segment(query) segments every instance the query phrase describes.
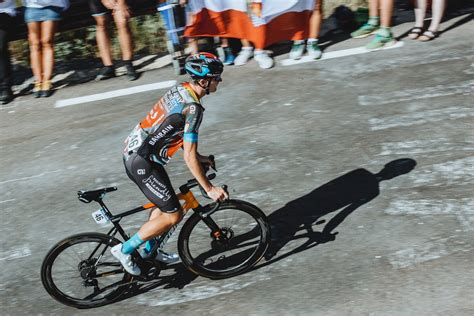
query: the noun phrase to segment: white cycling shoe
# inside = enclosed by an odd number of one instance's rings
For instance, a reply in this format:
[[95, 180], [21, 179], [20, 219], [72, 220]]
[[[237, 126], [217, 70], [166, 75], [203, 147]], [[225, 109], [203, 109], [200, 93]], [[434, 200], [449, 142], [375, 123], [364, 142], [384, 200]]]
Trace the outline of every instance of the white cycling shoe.
[[139, 267], [132, 261], [132, 257], [131, 255], [122, 253], [121, 248], [122, 250], [122, 245], [121, 243], [111, 248], [111, 253], [115, 258], [119, 260], [123, 267], [129, 274], [137, 276], [141, 274], [141, 271]]
[[[155, 260], [156, 260], [166, 264], [172, 264], [178, 262], [180, 259], [179, 255], [175, 253], [167, 253], [159, 249], [158, 248], [157, 253]], [[147, 253], [146, 252], [144, 248], [139, 249], [139, 251], [140, 256], [145, 259], [150, 257], [151, 255]]]

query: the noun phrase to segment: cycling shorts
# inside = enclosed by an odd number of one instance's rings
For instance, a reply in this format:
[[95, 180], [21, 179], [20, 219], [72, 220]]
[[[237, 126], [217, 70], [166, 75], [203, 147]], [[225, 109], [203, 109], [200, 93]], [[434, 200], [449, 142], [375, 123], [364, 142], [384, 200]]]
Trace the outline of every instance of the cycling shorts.
[[133, 152], [124, 162], [127, 175], [134, 183], [136, 183], [145, 196], [163, 212], [168, 213], [173, 213], [181, 210], [181, 206], [172, 186], [166, 171], [162, 165], [148, 160]]

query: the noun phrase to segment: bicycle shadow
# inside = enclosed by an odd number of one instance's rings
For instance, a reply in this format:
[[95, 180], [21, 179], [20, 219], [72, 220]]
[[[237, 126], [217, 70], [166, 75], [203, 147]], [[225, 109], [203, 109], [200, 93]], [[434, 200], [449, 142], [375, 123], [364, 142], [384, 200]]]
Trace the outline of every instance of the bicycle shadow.
[[[386, 164], [380, 172], [374, 174], [365, 169], [360, 168], [347, 173], [317, 188], [308, 194], [289, 202], [283, 207], [275, 211], [268, 216], [272, 231], [270, 246], [265, 255], [266, 262], [255, 267], [254, 270], [267, 266], [297, 253], [327, 242], [334, 241], [338, 232], [333, 232], [348, 216], [361, 206], [376, 198], [380, 193], [379, 185], [381, 181], [389, 180], [401, 175], [408, 173], [416, 167], [416, 161], [408, 158], [393, 160]], [[284, 253], [280, 252], [290, 241], [307, 237], [306, 242], [293, 249], [289, 249]], [[337, 210], [341, 210], [333, 216], [320, 231], [314, 231], [314, 226], [325, 223], [321, 218]]]
[[[272, 232], [270, 245], [265, 255], [265, 262], [256, 266], [253, 270], [256, 270], [323, 243], [334, 241], [338, 232], [333, 232], [346, 218], [359, 207], [377, 197], [380, 193], [379, 183], [410, 172], [416, 165], [416, 161], [408, 158], [393, 160], [386, 164], [380, 172], [374, 174], [362, 168], [351, 171], [327, 183], [307, 194], [288, 203], [283, 207], [271, 213], [268, 217]], [[197, 275], [187, 269], [181, 264], [176, 264], [168, 267], [164, 270], [168, 274], [142, 284], [138, 284], [132, 287], [119, 301], [128, 299], [160, 287], [164, 289], [174, 288], [182, 289], [196, 279]], [[237, 236], [239, 245], [255, 240], [258, 231], [251, 231], [243, 235]], [[290, 241], [307, 237], [307, 242], [293, 249], [289, 249], [284, 253], [279, 253]], [[320, 218], [338, 210], [341, 210], [330, 219], [321, 231], [314, 231], [313, 226], [325, 223]], [[227, 260], [238, 262], [249, 255], [248, 251], [253, 251], [249, 249], [231, 257]]]

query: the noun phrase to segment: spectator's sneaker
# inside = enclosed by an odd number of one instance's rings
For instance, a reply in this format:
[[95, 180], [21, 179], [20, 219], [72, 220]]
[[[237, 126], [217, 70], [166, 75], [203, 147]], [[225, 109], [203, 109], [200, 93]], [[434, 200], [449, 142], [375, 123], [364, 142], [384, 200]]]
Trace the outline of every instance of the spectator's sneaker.
[[251, 48], [243, 47], [242, 49], [237, 56], [234, 61], [234, 65], [238, 66], [245, 65], [248, 61], [253, 55], [253, 48]]
[[34, 84], [33, 93], [35, 98], [37, 98], [41, 97], [41, 95], [42, 83], [39, 81], [35, 81]]
[[[178, 254], [174, 253], [167, 253], [159, 249], [158, 248], [157, 253], [155, 260], [156, 260], [166, 264], [172, 264], [178, 262], [180, 259]], [[138, 250], [141, 257], [145, 259], [149, 258], [152, 254], [147, 253], [144, 248], [139, 248]]]
[[125, 64], [126, 70], [126, 74], [128, 78], [130, 81], [134, 81], [134, 80], [138, 79], [138, 75], [134, 68], [132, 63], [130, 62]]
[[132, 260], [132, 259], [131, 255], [129, 255], [122, 253], [121, 248], [122, 250], [122, 245], [121, 243], [111, 248], [111, 253], [115, 258], [119, 260], [123, 267], [129, 274], [137, 276], [141, 274], [141, 270], [140, 269]]
[[308, 52], [308, 56], [313, 59], [320, 59], [322, 55], [322, 52], [319, 46], [317, 41], [312, 41], [314, 42], [308, 42], [308, 43], [306, 48]]
[[294, 41], [290, 52], [289, 54], [289, 58], [295, 60], [297, 60], [301, 58], [304, 52], [305, 47], [304, 45], [304, 41]]
[[10, 87], [8, 87], [0, 89], [0, 104], [6, 104], [13, 100], [13, 94]]
[[49, 80], [45, 80], [47, 81], [42, 82], [40, 94], [41, 97], [48, 97], [52, 95], [53, 91], [52, 86], [52, 82]]
[[225, 55], [225, 59], [223, 63], [225, 65], [231, 65], [233, 64], [236, 57], [235, 56], [232, 51], [232, 49], [228, 47], [227, 47], [225, 48], [224, 49]]
[[367, 50], [375, 50], [383, 48], [385, 46], [389, 46], [396, 42], [395, 41], [393, 35], [390, 33], [386, 36], [377, 33], [372, 41], [367, 44], [366, 47]]
[[262, 51], [262, 52], [255, 53], [254, 58], [257, 62], [260, 68], [264, 69], [268, 69], [273, 67], [274, 63], [274, 61], [266, 52]]
[[104, 80], [112, 78], [116, 76], [114, 67], [112, 66], [104, 66], [99, 72], [95, 79], [97, 81]]
[[372, 24], [367, 23], [365, 24], [357, 30], [351, 33], [351, 37], [356, 38], [364, 38], [375, 33], [379, 28], [379, 26], [372, 25]]

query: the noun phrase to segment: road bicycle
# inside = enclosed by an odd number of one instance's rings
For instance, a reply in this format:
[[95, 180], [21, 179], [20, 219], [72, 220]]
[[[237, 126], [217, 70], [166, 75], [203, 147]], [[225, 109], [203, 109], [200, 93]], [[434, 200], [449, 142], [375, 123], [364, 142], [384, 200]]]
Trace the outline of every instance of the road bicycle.
[[[98, 190], [77, 192], [79, 200], [85, 203], [96, 202], [102, 207], [91, 215], [98, 224], [108, 223], [113, 226], [106, 234], [94, 232], [81, 233], [65, 238], [50, 249], [42, 263], [41, 272], [42, 283], [47, 292], [56, 300], [66, 305], [78, 308], [90, 308], [102, 306], [118, 300], [134, 283], [145, 282], [158, 278], [160, 271], [167, 265], [153, 259], [175, 231], [178, 225], [174, 226], [167, 232], [156, 238], [156, 242], [151, 252], [150, 258], [142, 258], [138, 250], [131, 254], [142, 272], [140, 276], [131, 276], [111, 254], [109, 248], [130, 238], [120, 224], [121, 218], [155, 207], [152, 202], [113, 216], [103, 201], [106, 193], [117, 191], [117, 187], [107, 187]], [[183, 224], [178, 239], [178, 251], [182, 264], [189, 270], [198, 275], [212, 279], [220, 279], [232, 277], [245, 272], [252, 268], [264, 255], [270, 240], [270, 228], [265, 214], [256, 206], [246, 201], [232, 199], [221, 202], [213, 202], [203, 206], [198, 201], [190, 189], [199, 186], [204, 197], [209, 197], [193, 178], [180, 187], [177, 196], [183, 204], [183, 211], [194, 211]], [[210, 181], [217, 176], [213, 173], [207, 176]], [[118, 233], [123, 241], [116, 238]]]

